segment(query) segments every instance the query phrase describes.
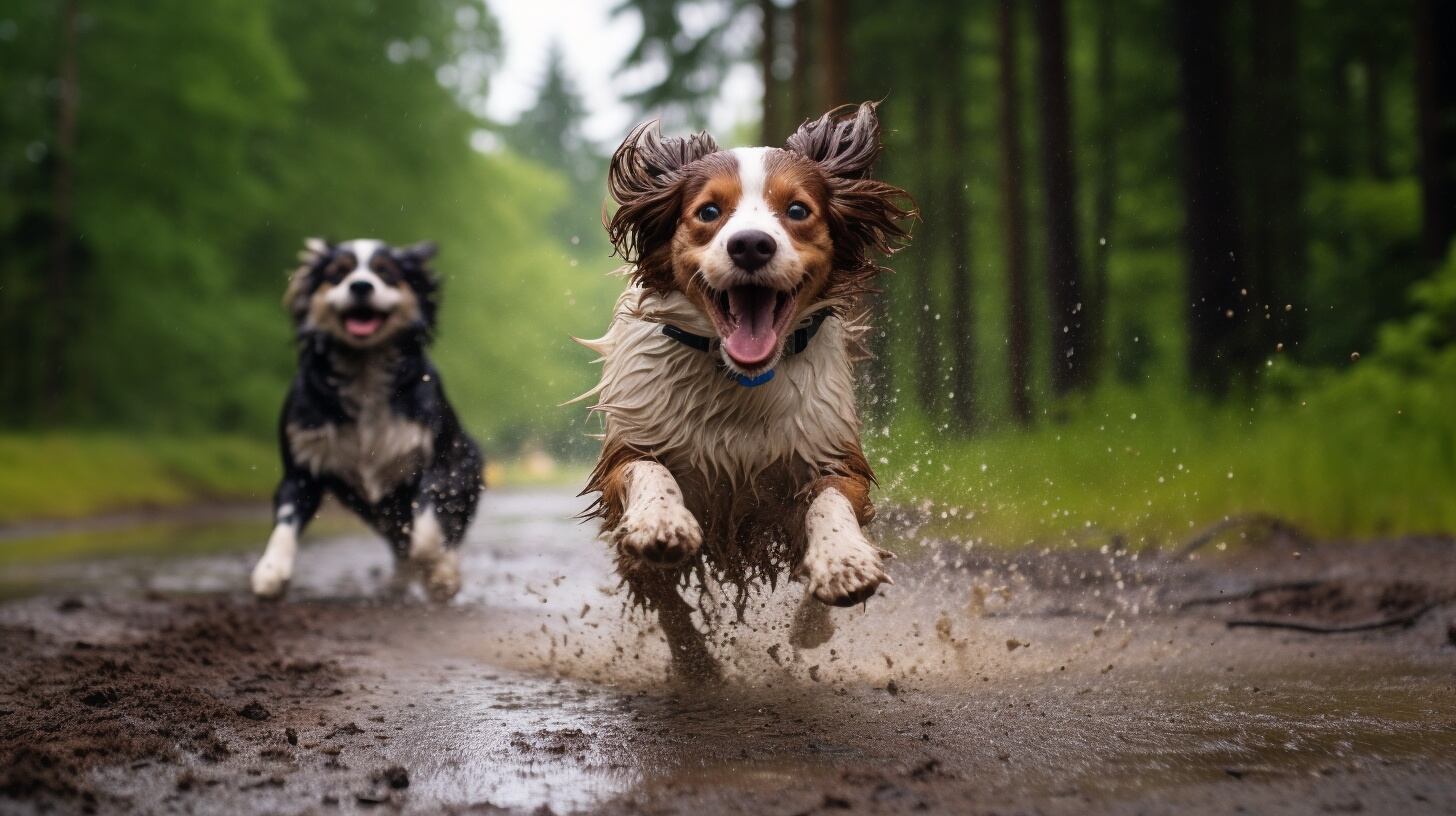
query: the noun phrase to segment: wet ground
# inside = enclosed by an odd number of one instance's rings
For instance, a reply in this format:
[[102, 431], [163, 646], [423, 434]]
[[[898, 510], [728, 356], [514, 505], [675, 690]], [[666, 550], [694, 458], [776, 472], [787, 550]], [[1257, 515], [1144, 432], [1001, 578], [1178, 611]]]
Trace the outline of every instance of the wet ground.
[[[267, 525], [235, 519], [123, 531], [88, 530], [0, 544], [53, 558], [0, 560], [0, 813], [278, 813], [390, 812], [429, 813], [1171, 813], [1456, 813], [1456, 544], [1442, 538], [1317, 544], [1279, 533], [1239, 547], [1212, 541], [1187, 557], [1115, 551], [970, 551], [926, 540], [903, 518], [879, 531], [902, 555], [892, 568], [898, 583], [866, 607], [832, 612], [837, 632], [824, 646], [797, 651], [786, 642], [796, 585], [754, 599], [741, 622], [720, 613], [712, 642], [731, 678], [722, 688], [668, 682], [666, 649], [650, 621], [626, 611], [601, 545], [570, 518], [582, 505], [567, 492], [492, 492], [466, 548], [467, 587], [450, 607], [385, 597], [388, 561], [383, 544], [351, 532], [305, 545], [288, 600], [258, 605], [242, 591]], [[140, 540], [208, 541], [188, 549], [137, 546]], [[1336, 634], [1295, 630], [1379, 626]]]

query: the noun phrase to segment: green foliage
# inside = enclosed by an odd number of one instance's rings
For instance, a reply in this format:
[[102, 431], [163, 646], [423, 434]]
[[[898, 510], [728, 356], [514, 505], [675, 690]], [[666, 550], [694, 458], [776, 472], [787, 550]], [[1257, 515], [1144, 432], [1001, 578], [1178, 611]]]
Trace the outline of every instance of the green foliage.
[[[475, 115], [500, 48], [499, 30], [474, 0], [418, 0], [404, 3], [242, 2], [202, 5], [170, 0], [143, 13], [123, 5], [83, 4], [77, 34], [79, 147], [74, 157], [76, 272], [61, 304], [52, 303], [46, 287], [57, 161], [45, 152], [56, 136], [49, 91], [58, 63], [62, 4], [39, 4], [16, 13], [16, 48], [0, 48], [0, 177], [14, 194], [0, 198], [0, 247], [0, 286], [1, 359], [0, 418], [17, 425], [67, 424], [189, 433], [225, 431], [269, 441], [294, 357], [287, 318], [278, 305], [287, 272], [305, 236], [376, 237], [396, 243], [437, 240], [445, 291], [438, 357], [468, 426], [509, 453], [529, 438], [559, 448], [575, 444], [579, 413], [553, 407], [587, 388], [592, 373], [567, 334], [595, 332], [613, 297], [604, 250], [594, 272], [579, 268], [581, 254], [602, 249], [598, 241], [567, 250], [567, 234], [595, 234], [594, 220], [569, 226], [551, 220], [582, 196], [556, 169], [471, 149], [472, 136], [487, 124]], [[60, 412], [45, 413], [37, 398], [44, 340], [57, 320], [64, 322], [60, 357], [68, 374]]]
[[1340, 537], [1456, 529], [1456, 428], [1450, 407], [1456, 404], [1456, 255], [1455, 251], [1435, 275], [1412, 288], [1413, 316], [1382, 326], [1374, 350], [1335, 369], [1308, 369], [1283, 362], [1270, 367], [1268, 394], [1250, 407], [1192, 403], [1173, 389], [1103, 392], [1062, 423], [1027, 431], [1004, 431], [963, 443], [945, 443], [937, 432], [913, 420], [867, 440], [890, 498], [912, 504], [928, 502], [936, 522], [970, 540], [998, 544], [1102, 544], [1115, 535], [1135, 544], [1154, 545], [1181, 542], [1194, 530], [1232, 514], [1271, 513], [1288, 519], [1315, 534]]
[[[666, 118], [676, 126], [701, 126], [705, 111], [725, 73], [734, 63], [748, 55], [750, 42], [735, 42], [730, 36], [742, 12], [751, 6], [750, 0], [724, 0], [708, 3], [673, 0], [621, 0], [612, 8], [614, 16], [635, 11], [642, 23], [641, 35], [618, 68], [618, 72], [660, 65], [667, 70], [659, 80], [627, 96], [627, 100], [652, 115]], [[684, 7], [691, 7], [698, 25], [691, 26], [684, 23]]]
[[1369, 350], [1381, 323], [1408, 312], [1407, 291], [1422, 273], [1417, 244], [1420, 228], [1419, 187], [1412, 178], [1386, 182], [1368, 179], [1360, 179], [1322, 184], [1309, 195], [1307, 209], [1311, 232], [1306, 300], [1298, 306], [1305, 309], [1312, 331], [1297, 352], [1298, 359], [1314, 365], [1330, 364], [1356, 351]]

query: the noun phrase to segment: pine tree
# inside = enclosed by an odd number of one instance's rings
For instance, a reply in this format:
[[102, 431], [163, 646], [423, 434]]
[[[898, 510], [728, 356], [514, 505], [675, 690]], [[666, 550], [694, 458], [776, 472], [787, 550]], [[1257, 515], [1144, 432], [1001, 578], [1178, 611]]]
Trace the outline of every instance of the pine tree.
[[571, 181], [574, 187], [580, 189], [596, 181], [600, 160], [584, 135], [582, 124], [586, 116], [586, 109], [569, 76], [560, 44], [554, 41], [547, 50], [545, 69], [534, 104], [522, 114], [516, 122], [505, 131], [507, 141], [516, 152], [541, 164], [563, 171]]

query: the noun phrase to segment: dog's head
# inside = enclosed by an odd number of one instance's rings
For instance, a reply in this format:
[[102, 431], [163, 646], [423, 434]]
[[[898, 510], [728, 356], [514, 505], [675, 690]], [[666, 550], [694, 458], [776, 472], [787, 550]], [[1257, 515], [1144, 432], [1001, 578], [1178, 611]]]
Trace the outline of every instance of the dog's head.
[[654, 121], [635, 127], [612, 157], [608, 187], [619, 206], [607, 229], [618, 254], [635, 266], [634, 277], [640, 284], [662, 293], [681, 291], [715, 325], [725, 361], [731, 369], [750, 375], [772, 367], [782, 353], [787, 336], [813, 305], [828, 300], [845, 307], [870, 289], [871, 280], [880, 270], [871, 253], [889, 254], [908, 237], [900, 221], [914, 215], [904, 191], [869, 177], [882, 146], [874, 103], [839, 108], [801, 126], [783, 146], [721, 150], [706, 132], [682, 138], [663, 138]]
[[321, 238], [308, 239], [300, 256], [301, 265], [292, 274], [284, 301], [292, 315], [299, 333], [323, 333], [350, 347], [364, 349], [383, 345], [405, 332], [423, 330], [426, 335], [434, 328], [438, 280], [427, 264], [436, 252], [435, 244], [426, 242], [396, 249], [378, 240], [362, 239], [333, 244]]

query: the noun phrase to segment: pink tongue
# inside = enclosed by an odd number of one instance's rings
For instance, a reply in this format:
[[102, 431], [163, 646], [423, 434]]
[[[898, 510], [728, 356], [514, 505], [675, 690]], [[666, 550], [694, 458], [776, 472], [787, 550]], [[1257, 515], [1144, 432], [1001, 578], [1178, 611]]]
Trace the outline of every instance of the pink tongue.
[[366, 337], [372, 335], [381, 326], [383, 319], [377, 315], [366, 318], [351, 317], [345, 319], [345, 328], [352, 335], [358, 337]]
[[751, 286], [738, 286], [728, 290], [730, 315], [738, 322], [730, 336], [722, 338], [724, 348], [732, 359], [740, 365], [751, 367], [764, 363], [770, 358], [776, 349], [778, 338], [774, 330], [774, 314], [777, 294], [769, 288]]

